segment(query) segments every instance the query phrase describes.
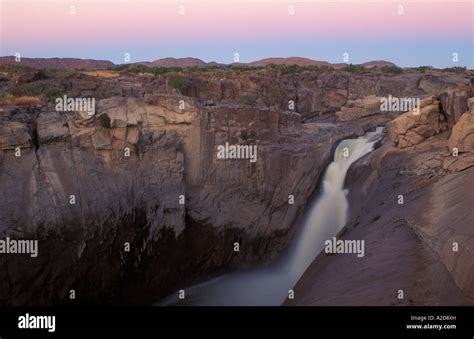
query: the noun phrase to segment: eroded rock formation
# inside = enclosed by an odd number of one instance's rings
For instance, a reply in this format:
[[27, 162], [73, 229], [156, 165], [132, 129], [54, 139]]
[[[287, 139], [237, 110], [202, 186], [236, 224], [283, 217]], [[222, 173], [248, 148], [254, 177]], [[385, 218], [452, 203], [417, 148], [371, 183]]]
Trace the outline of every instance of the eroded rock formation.
[[[215, 274], [271, 261], [284, 249], [313, 194], [339, 140], [361, 134], [368, 129], [389, 123], [389, 130], [407, 150], [433, 136], [445, 136], [449, 127], [454, 126], [450, 142], [465, 153], [472, 150], [470, 116], [458, 114], [473, 91], [440, 93], [438, 89], [468, 83], [466, 75], [448, 74], [434, 76], [415, 73], [399, 75], [350, 74], [338, 71], [310, 72], [286, 75], [269, 72], [219, 72], [188, 75], [181, 89], [174, 88], [169, 76], [125, 75], [114, 77], [98, 77], [68, 72], [35, 76], [20, 70], [3, 80], [0, 93], [18, 90], [35, 92], [54, 87], [70, 97], [94, 97], [97, 104], [94, 116], [82, 111], [56, 112], [53, 100], [38, 106], [2, 106], [0, 113], [0, 233], [4, 237], [40, 239], [38, 259], [21, 256], [0, 256], [0, 304], [34, 304], [67, 303], [69, 290], [74, 289], [78, 295], [76, 303], [150, 303], [177, 289]], [[379, 98], [388, 95], [425, 97], [419, 120], [407, 118], [410, 113], [380, 111]], [[258, 146], [258, 161], [216, 159], [216, 147], [225, 143]], [[446, 144], [444, 155], [422, 163], [445, 172], [467, 167], [453, 164]], [[233, 252], [233, 242], [240, 242], [240, 253]], [[458, 281], [472, 281], [469, 276], [461, 275]], [[289, 109], [289, 100], [295, 103], [295, 109]], [[440, 129], [440, 116], [446, 117], [444, 123]], [[288, 204], [290, 194], [295, 202]], [[127, 242], [131, 251], [124, 250]]]

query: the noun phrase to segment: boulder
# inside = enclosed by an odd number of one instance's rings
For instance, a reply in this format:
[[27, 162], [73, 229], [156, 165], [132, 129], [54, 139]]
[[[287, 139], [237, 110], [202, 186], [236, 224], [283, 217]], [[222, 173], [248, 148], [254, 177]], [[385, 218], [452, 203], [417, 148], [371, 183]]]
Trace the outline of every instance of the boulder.
[[125, 127], [118, 127], [113, 129], [113, 136], [115, 139], [123, 141], [126, 140], [127, 132], [127, 128]]
[[28, 126], [22, 122], [11, 121], [7, 122], [2, 122], [0, 125], [0, 149], [5, 150], [12, 150], [16, 148], [16, 147], [25, 148], [31, 147], [31, 137], [28, 131]]
[[379, 113], [381, 112], [381, 98], [374, 95], [370, 95], [360, 99], [352, 100], [348, 101], [345, 106], [341, 107], [341, 110], [335, 113], [336, 116], [339, 121], [348, 121], [357, 120], [363, 117]]
[[49, 113], [41, 113], [37, 120], [37, 130], [39, 142], [41, 144], [65, 139], [70, 136], [69, 129], [68, 129], [65, 116], [61, 113], [55, 112], [51, 112]]
[[105, 129], [100, 129], [95, 132], [92, 136], [92, 142], [94, 149], [99, 150], [111, 150], [112, 148], [111, 138], [110, 131]]
[[459, 172], [474, 166], [474, 153], [470, 152], [468, 153], [462, 153], [457, 156], [458, 157], [453, 157], [451, 156], [444, 161], [443, 165], [445, 169], [447, 169], [452, 172]]
[[470, 98], [469, 97], [468, 104], [469, 110], [472, 116], [474, 116], [474, 97]]
[[440, 120], [439, 103], [438, 101], [433, 101], [432, 105], [427, 105], [421, 108], [419, 113], [412, 111], [403, 114], [387, 124], [388, 136], [393, 144], [401, 148], [406, 148], [421, 143], [426, 139], [438, 133], [443, 127]]
[[128, 143], [133, 144], [133, 145], [138, 143], [139, 133], [138, 129], [135, 127], [129, 127], [127, 130], [127, 135], [126, 139]]
[[340, 111], [336, 112], [335, 114], [338, 121], [346, 121], [357, 120], [361, 117], [367, 115], [367, 110], [361, 107], [347, 107], [343, 106]]
[[33, 81], [48, 79], [47, 75], [41, 70], [26, 69], [22, 69], [19, 73], [18, 76], [18, 80], [23, 83], [24, 83], [35, 82]]
[[450, 88], [444, 91], [439, 94], [439, 98], [444, 114], [446, 117], [449, 126], [451, 127], [458, 121], [462, 114], [468, 110], [468, 100], [470, 95], [471, 89], [467, 86], [461, 85], [454, 88]]
[[465, 112], [454, 126], [450, 137], [448, 141], [448, 145], [451, 152], [456, 147], [460, 153], [465, 152], [474, 152], [474, 116], [470, 111]]

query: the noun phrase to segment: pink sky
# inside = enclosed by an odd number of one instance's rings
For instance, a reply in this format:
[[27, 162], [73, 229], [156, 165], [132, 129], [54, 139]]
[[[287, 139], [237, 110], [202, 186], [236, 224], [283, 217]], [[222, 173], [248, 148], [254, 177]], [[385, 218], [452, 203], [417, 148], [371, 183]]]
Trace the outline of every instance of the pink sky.
[[404, 11], [403, 16], [397, 13], [399, 3], [363, 2], [354, 3], [344, 2], [294, 3], [295, 13], [292, 17], [288, 13], [288, 3], [184, 3], [186, 15], [180, 16], [178, 12], [179, 3], [120, 2], [116, 3], [76, 3], [76, 15], [69, 15], [69, 3], [55, 2], [8, 2], [2, 4], [2, 41], [4, 45], [19, 47], [25, 44], [29, 45], [93, 43], [107, 44], [112, 42], [145, 41], [157, 40], [164, 42], [182, 40], [202, 40], [287, 39], [308, 37], [326, 39], [354, 37], [358, 39], [427, 38], [472, 38], [472, 2], [457, 2], [403, 3]]
[[[402, 65], [474, 66], [473, 53], [473, 1], [423, 0], [404, 2], [373, 0], [346, 0], [306, 2], [275, 0], [210, 2], [191, 0], [170, 1], [88, 0], [0, 0], [0, 55], [12, 55], [18, 52], [25, 57], [72, 57], [106, 59], [119, 63], [124, 63], [123, 53], [130, 52], [133, 56], [131, 61], [154, 60], [161, 57], [174, 57], [195, 56], [207, 61], [232, 62], [233, 53], [239, 51], [244, 62], [266, 57], [285, 56], [299, 56], [342, 63], [341, 56], [347, 51], [353, 58], [352, 63], [384, 58]], [[452, 63], [453, 52], [460, 54], [460, 63]], [[70, 4], [76, 5], [76, 15], [69, 15]], [[294, 5], [295, 15], [289, 15], [288, 5]], [[185, 5], [185, 16], [179, 14], [180, 4]], [[403, 5], [403, 15], [398, 14], [398, 5]]]

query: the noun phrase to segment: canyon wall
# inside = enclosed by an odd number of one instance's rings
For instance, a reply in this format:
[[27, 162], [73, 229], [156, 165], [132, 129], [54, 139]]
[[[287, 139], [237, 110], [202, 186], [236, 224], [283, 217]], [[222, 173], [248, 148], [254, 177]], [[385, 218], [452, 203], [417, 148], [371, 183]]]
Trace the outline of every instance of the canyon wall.
[[[94, 97], [97, 105], [93, 117], [84, 112], [56, 112], [54, 102], [33, 106], [3, 105], [0, 111], [0, 233], [4, 237], [39, 240], [39, 258], [16, 255], [0, 256], [0, 303], [6, 305], [73, 303], [150, 303], [177, 289], [219, 273], [270, 262], [285, 248], [311, 198], [339, 140], [361, 134], [367, 129], [386, 124], [401, 114], [394, 112], [384, 114], [370, 105], [374, 98], [390, 94], [427, 97], [453, 85], [467, 83], [465, 75], [453, 74], [355, 75], [342, 72], [319, 72], [285, 75], [245, 72], [239, 73], [188, 75], [183, 89], [172, 88], [168, 76], [127, 75], [111, 78], [64, 72], [51, 75], [33, 69], [7, 75], [1, 83], [0, 94], [17, 90], [42, 92], [54, 86], [70, 97]], [[257, 146], [257, 162], [216, 158], [216, 148], [226, 143]], [[464, 128], [456, 128], [459, 113], [453, 113], [455, 137], [470, 145], [469, 132]], [[447, 107], [460, 100], [450, 93], [437, 100]], [[69, 300], [70, 290], [76, 290], [76, 300]], [[361, 115], [347, 115], [354, 106]], [[234, 252], [234, 242], [239, 242], [240, 252]], [[295, 109], [288, 108], [290, 99], [295, 102]], [[289, 203], [290, 195], [294, 197], [294, 203]]]

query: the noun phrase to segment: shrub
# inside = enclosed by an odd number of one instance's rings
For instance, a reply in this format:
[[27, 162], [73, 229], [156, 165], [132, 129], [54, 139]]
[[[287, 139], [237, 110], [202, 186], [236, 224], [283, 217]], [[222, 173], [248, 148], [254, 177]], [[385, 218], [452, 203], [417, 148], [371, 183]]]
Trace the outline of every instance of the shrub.
[[241, 133], [240, 137], [243, 141], [247, 142], [247, 141], [251, 142], [255, 142], [254, 138], [255, 139], [257, 135], [256, 131], [252, 129], [248, 129], [250, 130], [242, 130]]
[[363, 66], [359, 65], [347, 64], [342, 70], [347, 72], [354, 73], [361, 73], [365, 71], [366, 70]]
[[179, 90], [179, 91], [183, 91], [187, 86], [188, 84], [187, 79], [186, 79], [182, 76], [178, 74], [174, 74], [169, 77], [169, 82], [172, 87]]
[[282, 74], [291, 74], [300, 73], [304, 71], [304, 67], [294, 64], [292, 65], [283, 65], [280, 68]]
[[271, 63], [265, 66], [266, 71], [267, 70], [274, 71], [280, 71], [282, 75], [286, 74], [290, 74], [301, 73], [305, 71], [312, 71], [316, 72], [321, 70], [321, 68], [317, 66], [313, 65], [302, 66], [295, 64], [290, 65], [284, 64], [278, 65]]
[[443, 72], [452, 72], [461, 73], [467, 70], [467, 69], [468, 68], [464, 67], [454, 66], [456, 67], [451, 67], [442, 69]]
[[379, 69], [381, 69], [383, 73], [388, 73], [399, 74], [403, 73], [403, 69], [397, 66], [384, 66]]
[[413, 68], [415, 71], [422, 73], [425, 73], [428, 68], [429, 70], [429, 66], [421, 66]]
[[43, 96], [49, 100], [50, 101], [54, 101], [55, 99], [64, 95], [64, 91], [63, 89], [59, 87], [54, 85], [49, 85], [51, 86], [46, 87], [43, 92]]
[[270, 63], [266, 65], [265, 68], [265, 69], [270, 70], [277, 70], [278, 68], [278, 66], [276, 64]]
[[111, 128], [111, 121], [110, 117], [106, 114], [101, 114], [98, 118], [101, 127], [102, 126], [104, 128]]

